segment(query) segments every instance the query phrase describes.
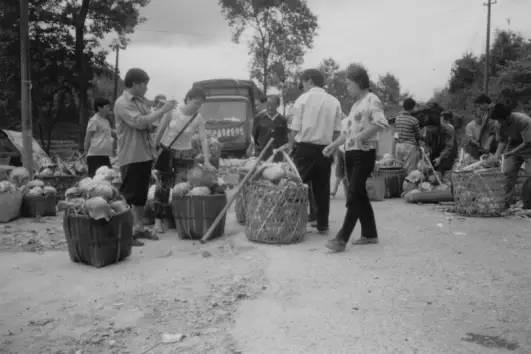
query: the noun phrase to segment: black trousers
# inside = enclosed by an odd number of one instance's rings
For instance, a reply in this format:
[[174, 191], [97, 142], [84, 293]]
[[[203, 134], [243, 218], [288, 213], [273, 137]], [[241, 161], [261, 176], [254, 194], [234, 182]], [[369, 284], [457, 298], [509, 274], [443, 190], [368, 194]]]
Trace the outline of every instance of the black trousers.
[[87, 160], [88, 174], [90, 178], [94, 177], [95, 173], [98, 168], [102, 166], [106, 166], [111, 167], [111, 164], [109, 156], [87, 156]]
[[313, 196], [315, 203], [315, 211], [317, 222], [317, 226], [318, 230], [328, 230], [330, 202], [330, 183], [332, 159], [324, 156], [321, 151], [327, 146], [305, 143], [297, 143], [294, 148], [293, 157], [298, 170], [304, 183], [306, 183], [310, 186], [311, 190], [309, 194], [310, 201]]
[[361, 233], [362, 237], [371, 238], [378, 238], [374, 213], [366, 189], [366, 181], [373, 171], [375, 166], [376, 154], [376, 150], [365, 151], [356, 150], [352, 151], [347, 151], [345, 156], [346, 162], [346, 171], [348, 178], [347, 210], [342, 227], [338, 233], [337, 238], [347, 243], [359, 218], [362, 228]]

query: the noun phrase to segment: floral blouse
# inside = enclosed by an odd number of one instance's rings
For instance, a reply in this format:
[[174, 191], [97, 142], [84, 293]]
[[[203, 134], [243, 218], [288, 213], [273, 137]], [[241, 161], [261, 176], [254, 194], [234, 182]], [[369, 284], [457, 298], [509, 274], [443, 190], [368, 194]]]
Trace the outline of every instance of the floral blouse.
[[343, 129], [342, 133], [346, 136], [345, 147], [345, 151], [358, 150], [368, 151], [370, 150], [377, 149], [378, 145], [379, 133], [367, 138], [363, 142], [357, 141], [354, 138], [363, 131], [373, 125], [375, 125], [383, 129], [389, 126], [388, 122], [384, 114], [383, 105], [378, 97], [374, 94], [370, 92], [354, 103], [349, 114], [343, 123]]

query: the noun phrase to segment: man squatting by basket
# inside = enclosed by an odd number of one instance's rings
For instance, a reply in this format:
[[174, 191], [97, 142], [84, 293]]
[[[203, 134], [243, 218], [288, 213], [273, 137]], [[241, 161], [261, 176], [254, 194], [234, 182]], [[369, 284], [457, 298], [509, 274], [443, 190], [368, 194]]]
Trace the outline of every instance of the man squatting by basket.
[[323, 149], [339, 136], [343, 114], [338, 100], [323, 89], [324, 83], [324, 75], [317, 69], [308, 69], [302, 73], [301, 79], [304, 92], [295, 102], [293, 108], [293, 116], [290, 128], [290, 143], [293, 147], [293, 158], [303, 182], [309, 184], [311, 189], [308, 197], [315, 197], [315, 203], [317, 223], [312, 225], [316, 227], [319, 232], [324, 234], [328, 232], [329, 224], [330, 194], [330, 182], [332, 157], [323, 155]]
[[499, 144], [494, 159], [499, 160], [503, 154], [504, 158], [502, 167], [506, 178], [506, 185], [505, 189], [506, 195], [506, 208], [512, 204], [513, 200], [514, 189], [520, 169], [525, 162], [526, 176], [531, 176], [531, 117], [523, 113], [514, 111], [515, 103], [496, 103], [493, 108], [491, 114], [492, 119], [499, 122], [498, 140]]
[[152, 112], [144, 97], [149, 80], [147, 73], [143, 69], [133, 68], [126, 73], [124, 82], [125, 86], [124, 92], [115, 102], [114, 111], [118, 142], [117, 156], [122, 178], [121, 193], [132, 208], [134, 224], [133, 231], [133, 245], [138, 246], [144, 245], [138, 238], [155, 239], [159, 238], [144, 228], [143, 220], [144, 208], [146, 204], [151, 174], [153, 160], [155, 156], [155, 151], [152, 139], [153, 124], [160, 119], [165, 113], [169, 112], [175, 108], [177, 102], [169, 100], [160, 108]]

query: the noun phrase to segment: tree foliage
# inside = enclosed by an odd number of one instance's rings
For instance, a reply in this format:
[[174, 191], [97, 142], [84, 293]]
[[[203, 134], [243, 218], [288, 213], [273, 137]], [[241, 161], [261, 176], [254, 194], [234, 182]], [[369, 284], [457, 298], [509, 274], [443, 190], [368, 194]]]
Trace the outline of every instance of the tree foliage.
[[248, 44], [251, 57], [250, 69], [252, 78], [256, 79], [262, 84], [264, 92], [267, 92], [268, 86], [286, 81], [288, 77], [292, 76], [303, 61], [303, 57], [306, 50], [312, 47], [317, 28], [317, 17], [311, 12], [305, 0], [219, 0], [222, 11], [233, 31], [233, 41], [238, 43], [246, 29], [251, 33], [251, 39]]
[[[65, 110], [65, 105], [69, 106], [69, 114], [76, 112], [73, 118], [78, 117], [81, 127], [85, 127], [89, 112], [89, 92], [93, 87], [93, 78], [112, 71], [105, 61], [106, 49], [102, 47], [101, 40], [109, 33], [116, 32], [124, 46], [127, 42], [127, 34], [132, 33], [136, 25], [143, 21], [138, 9], [148, 4], [150, 0], [30, 0], [29, 7], [30, 26], [29, 30], [33, 113], [36, 127], [49, 132]], [[19, 3], [11, 0], [0, 0], [0, 27], [1, 73], [0, 102], [2, 106], [0, 113], [9, 119], [1, 119], [8, 125], [15, 127], [18, 121], [20, 100], [19, 23]]]

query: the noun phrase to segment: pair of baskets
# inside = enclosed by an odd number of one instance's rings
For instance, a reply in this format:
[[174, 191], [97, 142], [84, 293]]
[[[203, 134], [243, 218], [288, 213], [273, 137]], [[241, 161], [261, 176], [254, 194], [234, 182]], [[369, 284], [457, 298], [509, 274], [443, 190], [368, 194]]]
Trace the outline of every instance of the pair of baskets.
[[259, 180], [251, 181], [245, 189], [245, 215], [246, 223], [245, 232], [248, 239], [255, 242], [274, 244], [288, 244], [302, 241], [306, 232], [306, 226], [308, 218], [308, 186], [304, 185], [293, 162], [283, 150], [282, 155], [292, 171], [297, 177], [297, 181], [281, 182], [277, 185], [267, 181]]

